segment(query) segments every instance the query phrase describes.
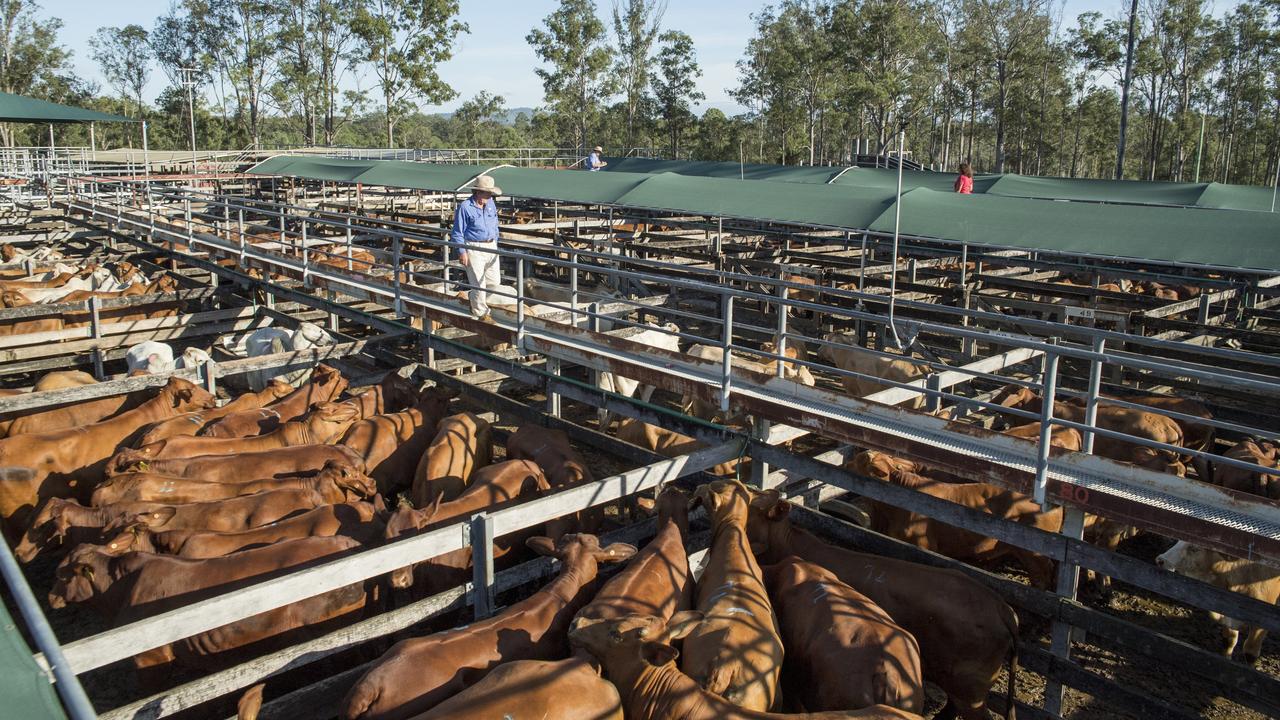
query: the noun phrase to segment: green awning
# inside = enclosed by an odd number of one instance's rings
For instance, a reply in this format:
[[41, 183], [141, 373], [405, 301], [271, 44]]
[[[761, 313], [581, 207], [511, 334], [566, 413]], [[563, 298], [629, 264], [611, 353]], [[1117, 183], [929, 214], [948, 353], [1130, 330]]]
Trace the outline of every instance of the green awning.
[[99, 122], [138, 122], [134, 119], [88, 109], [64, 105], [28, 97], [0, 92], [0, 122], [76, 123]]
[[40, 720], [63, 719], [65, 715], [47, 676], [37, 665], [19, 630], [4, 604], [0, 602], [0, 697], [4, 704], [4, 717]]
[[[950, 192], [949, 176], [935, 173], [915, 173], [923, 182], [907, 188], [902, 201], [901, 233], [907, 236], [996, 248], [1011, 248], [1188, 265], [1280, 272], [1280, 214], [1192, 207], [1074, 202], [986, 194], [960, 195]], [[880, 233], [892, 233], [897, 171], [849, 170], [835, 184], [755, 181], [668, 173], [652, 174], [496, 167], [488, 171], [507, 196], [609, 206]], [[316, 180], [365, 183], [443, 192], [455, 191], [489, 168], [479, 165], [440, 165], [424, 163], [280, 156], [260, 163], [248, 172], [263, 175], [283, 174]], [[974, 184], [992, 188], [1009, 176], [983, 176]], [[866, 178], [857, 184], [841, 184], [850, 176]]]
[[[1009, 197], [1119, 204], [1194, 207], [1240, 210], [1271, 211], [1272, 192], [1270, 188], [1212, 183], [1148, 182], [1029, 176], [1010, 174], [977, 175], [974, 179], [974, 193]], [[655, 160], [639, 158], [609, 158], [605, 172], [644, 173], [672, 173], [689, 176], [731, 178], [796, 183], [831, 184], [841, 186], [896, 190], [897, 169], [852, 167], [806, 167], [719, 162]], [[952, 191], [955, 174], [907, 170], [903, 172], [903, 191], [924, 188], [944, 192]]]

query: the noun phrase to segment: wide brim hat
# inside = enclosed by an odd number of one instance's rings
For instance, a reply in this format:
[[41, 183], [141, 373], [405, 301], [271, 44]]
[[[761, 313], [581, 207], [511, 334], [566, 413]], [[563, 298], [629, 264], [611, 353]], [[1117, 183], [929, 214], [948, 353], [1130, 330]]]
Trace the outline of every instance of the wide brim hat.
[[473, 192], [476, 191], [484, 192], [495, 196], [502, 195], [502, 190], [495, 183], [492, 177], [485, 175], [480, 175], [475, 181], [472, 187]]
[[595, 146], [594, 151], [597, 152], [603, 152], [603, 150], [601, 146]]

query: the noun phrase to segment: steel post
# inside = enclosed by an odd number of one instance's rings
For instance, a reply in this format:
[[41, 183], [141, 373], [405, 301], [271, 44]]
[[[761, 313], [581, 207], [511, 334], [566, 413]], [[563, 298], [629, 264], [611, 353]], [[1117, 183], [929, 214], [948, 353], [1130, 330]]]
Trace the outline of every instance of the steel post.
[[494, 525], [492, 517], [485, 513], [479, 513], [471, 517], [469, 524], [469, 542], [472, 552], [473, 566], [472, 591], [474, 618], [482, 619], [492, 615], [495, 610], [493, 594], [494, 559], [493, 555]]
[[731, 385], [733, 316], [734, 296], [726, 293], [722, 295], [724, 310], [722, 340], [723, 355], [722, 360], [722, 369], [720, 393], [720, 410], [725, 413], [729, 412]]
[[1044, 368], [1042, 382], [1042, 402], [1040, 435], [1038, 448], [1035, 478], [1033, 488], [1033, 500], [1047, 509], [1046, 493], [1047, 471], [1051, 445], [1051, 437], [1054, 403], [1056, 392], [1059, 355], [1055, 352], [1047, 350], [1044, 357]]

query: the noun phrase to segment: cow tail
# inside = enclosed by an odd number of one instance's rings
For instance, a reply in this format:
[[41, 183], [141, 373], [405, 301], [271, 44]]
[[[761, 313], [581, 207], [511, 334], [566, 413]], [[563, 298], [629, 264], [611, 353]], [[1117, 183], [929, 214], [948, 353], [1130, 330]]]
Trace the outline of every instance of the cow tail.
[[1015, 706], [1016, 696], [1016, 678], [1018, 667], [1018, 648], [1019, 628], [1017, 616], [1006, 604], [1006, 611], [1005, 623], [1010, 635], [1011, 643], [1008, 658], [1006, 703], [1005, 720], [1015, 720], [1016, 716]]

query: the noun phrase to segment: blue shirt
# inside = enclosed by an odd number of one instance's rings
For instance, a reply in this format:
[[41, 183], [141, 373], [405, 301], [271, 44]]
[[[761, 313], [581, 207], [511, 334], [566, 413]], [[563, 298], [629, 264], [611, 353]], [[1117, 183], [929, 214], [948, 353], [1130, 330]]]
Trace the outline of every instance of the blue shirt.
[[455, 215], [450, 237], [454, 244], [471, 243], [484, 243], [496, 241], [499, 235], [498, 216], [495, 199], [491, 198], [483, 208], [476, 203], [474, 198], [469, 198], [458, 205]]
[[593, 151], [589, 156], [586, 163], [587, 169], [590, 171], [598, 171], [601, 167], [601, 163], [599, 155]]

